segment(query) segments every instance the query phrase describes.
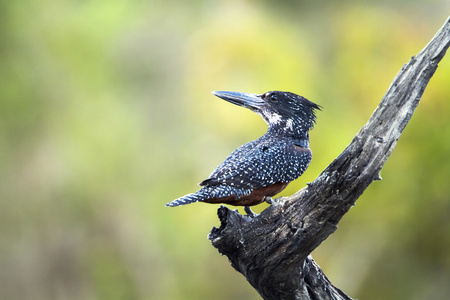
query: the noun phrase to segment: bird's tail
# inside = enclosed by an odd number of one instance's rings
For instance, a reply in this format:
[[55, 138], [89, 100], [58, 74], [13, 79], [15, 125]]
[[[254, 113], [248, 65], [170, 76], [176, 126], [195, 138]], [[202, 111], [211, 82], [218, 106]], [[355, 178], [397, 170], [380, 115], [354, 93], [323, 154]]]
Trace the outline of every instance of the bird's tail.
[[172, 207], [184, 205], [196, 202], [203, 200], [203, 197], [199, 197], [201, 196], [197, 194], [199, 193], [193, 193], [186, 195], [170, 202], [165, 205], [167, 207]]
[[208, 202], [208, 200], [214, 198], [218, 199], [226, 197], [235, 196], [237, 200], [242, 196], [248, 195], [253, 191], [250, 189], [240, 189], [224, 185], [219, 185], [215, 186], [206, 186], [202, 188], [197, 192], [186, 195], [168, 203], [164, 206], [171, 207], [184, 205], [196, 202], [203, 201]]

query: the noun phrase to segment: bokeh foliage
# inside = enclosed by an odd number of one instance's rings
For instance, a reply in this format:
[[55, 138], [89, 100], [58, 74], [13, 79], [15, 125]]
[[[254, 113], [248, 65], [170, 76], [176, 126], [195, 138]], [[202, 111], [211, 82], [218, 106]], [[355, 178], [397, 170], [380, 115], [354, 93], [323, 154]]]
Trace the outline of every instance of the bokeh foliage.
[[[448, 16], [450, 6], [447, 0], [385, 1], [190, 1], [84, 1], [0, 1], [0, 299], [260, 299], [249, 285], [210, 244], [206, 237], [211, 227], [218, 225], [215, 205], [197, 204], [171, 209], [163, 206], [167, 202], [191, 191], [236, 147], [264, 133], [265, 125], [258, 116], [213, 97], [209, 91], [228, 90], [260, 93], [275, 89], [296, 92], [324, 106], [311, 137], [314, 158], [308, 171], [281, 194], [290, 195], [315, 178], [344, 148], [368, 118], [403, 63], [423, 48]], [[383, 181], [374, 183], [341, 222], [338, 230], [315, 251], [314, 257], [335, 284], [353, 297], [363, 299], [448, 299], [450, 295], [450, 100], [450, 59], [445, 57], [428, 87], [421, 103], [382, 172]]]

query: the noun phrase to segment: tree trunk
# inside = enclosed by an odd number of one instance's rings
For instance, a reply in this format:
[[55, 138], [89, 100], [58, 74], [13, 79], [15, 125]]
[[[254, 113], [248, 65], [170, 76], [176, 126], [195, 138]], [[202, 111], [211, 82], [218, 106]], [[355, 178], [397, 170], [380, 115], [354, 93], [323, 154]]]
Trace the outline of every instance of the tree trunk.
[[310, 184], [292, 196], [278, 199], [258, 216], [254, 218], [242, 215], [223, 206], [217, 211], [222, 225], [211, 230], [209, 237], [214, 247], [227, 256], [235, 269], [243, 274], [264, 299], [352, 299], [333, 286], [309, 254], [337, 229], [337, 224], [368, 186], [375, 180], [381, 179], [379, 173], [387, 159], [392, 152], [401, 134], [412, 116], [429, 81], [450, 44], [450, 17], [437, 34], [419, 54], [404, 65], [393, 81], [387, 92], [369, 120], [360, 130], [346, 149]]

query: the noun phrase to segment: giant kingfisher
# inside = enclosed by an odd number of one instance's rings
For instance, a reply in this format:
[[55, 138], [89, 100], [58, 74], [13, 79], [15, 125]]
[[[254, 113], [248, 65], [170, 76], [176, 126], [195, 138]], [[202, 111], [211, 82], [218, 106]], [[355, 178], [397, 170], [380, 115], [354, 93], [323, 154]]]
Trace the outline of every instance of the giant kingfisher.
[[303, 97], [290, 92], [272, 91], [260, 95], [246, 93], [222, 91], [216, 91], [212, 93], [222, 99], [237, 105], [245, 107], [262, 116], [268, 125], [268, 131], [258, 139], [247, 143], [233, 151], [211, 174], [208, 178], [200, 183], [201, 189], [196, 192], [184, 196], [166, 204], [171, 207], [183, 205], [195, 202], [222, 203], [237, 206], [245, 206], [245, 210], [248, 214], [253, 215], [249, 207], [266, 201], [270, 203], [271, 197], [284, 190], [289, 183], [302, 175], [309, 165], [312, 157], [312, 153], [309, 147], [309, 132], [315, 124], [315, 111], [320, 110], [320, 106]]

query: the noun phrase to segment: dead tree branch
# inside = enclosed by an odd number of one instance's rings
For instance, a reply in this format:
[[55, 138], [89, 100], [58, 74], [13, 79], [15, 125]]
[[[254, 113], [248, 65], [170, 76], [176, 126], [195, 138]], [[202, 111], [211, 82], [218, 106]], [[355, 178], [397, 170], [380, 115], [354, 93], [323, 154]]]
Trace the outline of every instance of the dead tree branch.
[[324, 240], [337, 229], [337, 224], [368, 186], [375, 180], [380, 179], [379, 173], [387, 159], [392, 152], [400, 136], [414, 112], [429, 81], [450, 44], [450, 17], [428, 45], [415, 57], [405, 64], [393, 81], [387, 92], [369, 120], [360, 130], [346, 149], [320, 174], [316, 180], [292, 196], [279, 199], [255, 218], [244, 216], [223, 206], [219, 208], [220, 228], [213, 228], [209, 236], [213, 246], [228, 257], [233, 267], [243, 274], [264, 299], [351, 299], [332, 285], [309, 255]]

